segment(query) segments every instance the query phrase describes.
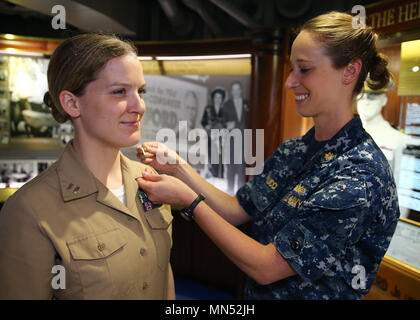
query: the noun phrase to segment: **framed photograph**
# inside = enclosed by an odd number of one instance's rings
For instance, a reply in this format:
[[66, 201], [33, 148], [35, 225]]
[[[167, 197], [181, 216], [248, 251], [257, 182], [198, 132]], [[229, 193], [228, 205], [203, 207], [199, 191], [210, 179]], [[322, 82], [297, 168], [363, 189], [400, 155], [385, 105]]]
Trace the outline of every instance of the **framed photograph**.
[[11, 57], [1, 57], [4, 61], [0, 71], [0, 118], [3, 122], [7, 121], [7, 124], [3, 123], [0, 129], [0, 149], [17, 150], [60, 150], [73, 136], [71, 125], [67, 124], [61, 125], [55, 121], [49, 109], [43, 101], [44, 94], [48, 91], [47, 74], [49, 59], [44, 58], [22, 57], [9, 56]]
[[4, 188], [8, 187], [13, 188], [19, 188], [27, 182], [34, 178], [38, 173], [37, 162], [33, 160], [0, 160], [0, 188]]

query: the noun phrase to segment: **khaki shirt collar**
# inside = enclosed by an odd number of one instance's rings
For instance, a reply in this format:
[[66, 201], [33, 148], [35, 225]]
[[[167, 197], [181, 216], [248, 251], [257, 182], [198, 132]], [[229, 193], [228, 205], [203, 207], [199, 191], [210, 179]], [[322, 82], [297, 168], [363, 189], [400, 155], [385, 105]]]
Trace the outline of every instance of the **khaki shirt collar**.
[[146, 166], [139, 163], [130, 163], [130, 160], [120, 153], [123, 178], [126, 194], [127, 205], [126, 206], [96, 178], [78, 156], [75, 152], [72, 143], [68, 143], [64, 151], [57, 164], [57, 169], [63, 201], [65, 202], [82, 198], [97, 192], [97, 201], [115, 209], [125, 213], [138, 219], [138, 215], [134, 214], [137, 210], [136, 200], [138, 189], [138, 185], [135, 179], [142, 176], [142, 172]]
[[98, 191], [97, 185], [95, 181], [96, 179], [91, 172], [78, 156], [75, 152], [71, 141], [69, 142], [65, 148], [57, 164], [57, 172], [63, 201], [65, 202], [85, 197]]

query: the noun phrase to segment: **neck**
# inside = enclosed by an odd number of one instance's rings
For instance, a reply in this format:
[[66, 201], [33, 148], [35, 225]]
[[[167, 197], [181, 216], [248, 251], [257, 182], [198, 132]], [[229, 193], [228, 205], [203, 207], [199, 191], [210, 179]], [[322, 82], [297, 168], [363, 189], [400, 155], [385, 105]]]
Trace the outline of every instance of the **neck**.
[[81, 159], [87, 166], [96, 178], [100, 181], [107, 187], [110, 189], [118, 189], [123, 183], [119, 149], [105, 145], [103, 145], [96, 143], [85, 143], [84, 138], [83, 140], [76, 134], [73, 142], [73, 146], [75, 151]]
[[339, 113], [329, 114], [320, 115], [313, 118], [315, 127], [315, 140], [320, 141], [325, 141], [330, 139], [343, 127], [354, 117], [351, 106], [340, 110], [343, 110]]

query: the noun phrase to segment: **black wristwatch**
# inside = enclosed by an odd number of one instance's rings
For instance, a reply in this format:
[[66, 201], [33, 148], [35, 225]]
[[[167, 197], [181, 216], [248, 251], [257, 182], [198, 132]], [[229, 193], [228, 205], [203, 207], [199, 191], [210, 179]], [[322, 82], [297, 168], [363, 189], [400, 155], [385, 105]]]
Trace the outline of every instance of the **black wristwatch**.
[[200, 193], [198, 196], [192, 203], [188, 208], [182, 208], [180, 212], [182, 217], [188, 221], [192, 221], [194, 218], [194, 214], [193, 212], [195, 208], [199, 203], [200, 202], [205, 199], [205, 197], [204, 195]]

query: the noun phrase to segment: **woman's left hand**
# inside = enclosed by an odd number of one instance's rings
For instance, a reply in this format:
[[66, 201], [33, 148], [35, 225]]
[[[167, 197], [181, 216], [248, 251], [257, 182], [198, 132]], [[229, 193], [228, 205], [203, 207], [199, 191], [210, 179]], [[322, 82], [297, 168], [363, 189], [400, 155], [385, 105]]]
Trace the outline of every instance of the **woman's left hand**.
[[155, 173], [147, 167], [143, 172], [143, 177], [136, 180], [140, 188], [144, 190], [147, 194], [149, 199], [153, 202], [158, 203], [165, 203], [184, 207], [188, 207], [194, 200], [198, 196], [195, 192], [179, 179], [165, 174], [160, 175]]

